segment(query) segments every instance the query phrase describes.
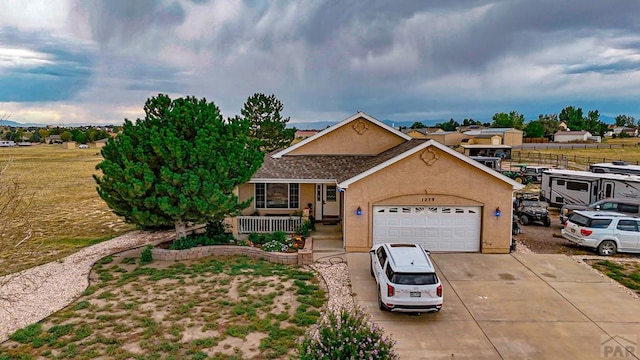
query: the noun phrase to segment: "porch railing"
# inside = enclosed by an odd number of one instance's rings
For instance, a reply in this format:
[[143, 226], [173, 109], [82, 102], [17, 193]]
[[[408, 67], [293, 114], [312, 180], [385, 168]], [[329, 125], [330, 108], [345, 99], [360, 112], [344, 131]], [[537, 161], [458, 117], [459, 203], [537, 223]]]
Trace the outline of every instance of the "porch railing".
[[301, 226], [303, 222], [302, 217], [276, 216], [237, 216], [238, 224], [238, 233], [269, 233], [277, 231], [282, 231], [288, 233], [292, 233]]

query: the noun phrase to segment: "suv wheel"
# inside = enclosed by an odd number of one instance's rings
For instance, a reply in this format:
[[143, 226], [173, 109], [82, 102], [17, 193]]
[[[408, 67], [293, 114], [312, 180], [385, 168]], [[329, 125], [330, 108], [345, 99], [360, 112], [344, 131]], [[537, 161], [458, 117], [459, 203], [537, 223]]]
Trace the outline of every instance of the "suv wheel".
[[523, 214], [520, 218], [520, 222], [524, 225], [528, 225], [530, 223], [529, 218], [528, 216]]
[[608, 256], [613, 255], [616, 253], [617, 249], [616, 243], [613, 241], [608, 240], [601, 242], [598, 247], [598, 251], [599, 255], [604, 256]]
[[383, 302], [382, 302], [380, 290], [378, 292], [378, 301], [379, 309], [383, 311], [386, 311], [387, 309]]
[[549, 217], [547, 217], [543, 219], [543, 223], [545, 227], [550, 227], [551, 223], [551, 221]]

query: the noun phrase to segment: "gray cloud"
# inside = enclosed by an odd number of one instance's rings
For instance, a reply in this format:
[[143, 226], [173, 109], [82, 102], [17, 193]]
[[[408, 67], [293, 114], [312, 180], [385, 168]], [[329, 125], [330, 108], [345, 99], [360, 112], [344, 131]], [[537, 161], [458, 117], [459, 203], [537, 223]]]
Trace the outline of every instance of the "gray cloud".
[[99, 43], [103, 45], [115, 45], [128, 44], [135, 42], [137, 38], [155, 29], [167, 31], [183, 22], [185, 18], [184, 8], [176, 1], [140, 0], [104, 0], [88, 1], [77, 0], [74, 8], [82, 14], [88, 16], [92, 37]]
[[[65, 40], [54, 38], [45, 33], [39, 32], [21, 32], [14, 28], [0, 28], [0, 43], [6, 47], [18, 50], [30, 50], [39, 54], [45, 59], [13, 59], [15, 65], [4, 68], [3, 74], [0, 78], [0, 101], [28, 102], [61, 101], [71, 99], [88, 86], [92, 75], [92, 69], [95, 58], [90, 49], [72, 44]], [[28, 48], [24, 46], [28, 43]]]
[[[420, 120], [432, 116], [441, 119], [471, 117], [488, 120], [494, 112], [517, 110], [535, 118], [540, 113], [556, 113], [569, 104], [607, 112], [640, 114], [636, 99], [640, 92], [640, 22], [640, 1], [553, 0], [361, 1], [316, 0], [292, 2], [245, 1], [241, 3], [222, 0], [97, 0], [93, 1], [69, 0], [75, 4], [69, 21], [84, 24], [77, 29], [89, 29], [87, 34], [76, 34], [82, 38], [91, 38], [99, 49], [89, 51], [88, 58], [76, 62], [86, 65], [91, 76], [81, 73], [64, 73], [63, 68], [41, 68], [29, 75], [94, 79], [94, 90], [83, 99], [101, 99], [141, 106], [144, 98], [162, 92], [203, 97], [216, 102], [228, 116], [237, 113], [248, 96], [255, 92], [275, 93], [283, 102], [291, 117], [304, 116], [304, 120], [336, 120], [336, 114], [348, 115], [360, 109], [382, 119]], [[54, 56], [72, 64], [78, 51], [70, 48]], [[24, 43], [38, 43], [37, 34], [21, 34]]]

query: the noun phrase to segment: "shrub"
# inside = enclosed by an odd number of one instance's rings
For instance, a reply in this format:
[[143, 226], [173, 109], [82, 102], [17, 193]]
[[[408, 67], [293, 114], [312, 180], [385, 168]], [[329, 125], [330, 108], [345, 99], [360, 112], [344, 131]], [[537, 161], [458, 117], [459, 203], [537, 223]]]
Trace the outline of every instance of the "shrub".
[[153, 262], [153, 258], [151, 248], [152, 250], [152, 246], [150, 245], [149, 245], [145, 247], [141, 253], [141, 256], [140, 265], [144, 265]]
[[279, 242], [283, 242], [284, 243], [286, 241], [287, 235], [285, 232], [281, 231], [277, 231], [272, 234], [271, 239]]
[[249, 247], [253, 247], [254, 245], [250, 240], [242, 239], [238, 240], [237, 239], [236, 245], [241, 246]]
[[395, 343], [391, 338], [384, 336], [382, 329], [370, 321], [369, 317], [364, 314], [359, 308], [354, 313], [344, 309], [339, 313], [329, 312], [324, 320], [320, 323], [317, 336], [306, 335], [299, 349], [301, 359], [399, 359], [394, 347]]
[[188, 249], [200, 245], [202, 240], [202, 236], [196, 235], [189, 235], [189, 236], [178, 238], [173, 241], [170, 247], [171, 250], [179, 250]]
[[248, 240], [252, 242], [252, 243], [256, 243], [260, 244], [263, 242], [260, 242], [261, 238], [261, 235], [257, 233], [250, 233], [248, 236]]
[[257, 244], [261, 245], [272, 240], [273, 234], [268, 234], [250, 233], [248, 237], [248, 240], [255, 244]]
[[312, 223], [309, 221], [305, 221], [295, 230], [296, 234], [300, 234], [303, 237], [309, 237], [312, 229]]

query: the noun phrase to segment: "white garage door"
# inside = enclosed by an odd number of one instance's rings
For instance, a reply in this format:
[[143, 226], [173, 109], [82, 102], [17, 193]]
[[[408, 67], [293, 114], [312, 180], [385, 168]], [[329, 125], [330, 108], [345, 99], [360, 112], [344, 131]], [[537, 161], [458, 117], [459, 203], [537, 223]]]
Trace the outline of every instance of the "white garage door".
[[425, 249], [436, 252], [475, 252], [480, 251], [481, 207], [447, 206], [434, 207], [416, 206], [373, 206], [373, 244], [387, 242], [394, 243], [409, 242], [422, 244]]

